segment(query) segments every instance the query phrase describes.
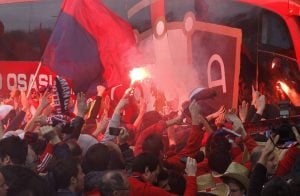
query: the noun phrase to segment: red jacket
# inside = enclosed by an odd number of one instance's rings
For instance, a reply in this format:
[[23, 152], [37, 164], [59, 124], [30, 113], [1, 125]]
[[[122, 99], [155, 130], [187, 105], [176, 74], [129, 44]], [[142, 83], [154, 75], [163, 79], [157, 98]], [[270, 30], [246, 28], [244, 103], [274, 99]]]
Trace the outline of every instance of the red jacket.
[[194, 158], [196, 153], [200, 150], [200, 148], [202, 145], [202, 140], [204, 136], [205, 131], [202, 131], [202, 126], [193, 126], [192, 130], [190, 133], [187, 143], [183, 149], [178, 153], [168, 158], [164, 161], [164, 164], [170, 168], [183, 171], [184, 170], [186, 165], [182, 162], [181, 163], [181, 158], [184, 157], [190, 157]]
[[[137, 173], [133, 173], [134, 177], [129, 175], [128, 179], [130, 184], [130, 191], [129, 195], [132, 196], [174, 196], [175, 194], [170, 193], [158, 187], [156, 187], [149, 183], [145, 181], [143, 177], [139, 174]], [[184, 195], [185, 196], [192, 196], [196, 195], [197, 191], [196, 178], [197, 177], [189, 176], [186, 179], [186, 189]]]
[[135, 156], [139, 155], [142, 151], [142, 145], [145, 139], [150, 135], [155, 133], [162, 134], [163, 130], [167, 127], [166, 122], [167, 121], [162, 120], [157, 123], [149, 127], [144, 130], [142, 130], [135, 144], [134, 150], [134, 154]]
[[300, 153], [300, 149], [299, 149], [295, 146], [293, 146], [289, 148], [286, 154], [282, 160], [281, 161], [280, 160], [276, 171], [276, 175], [279, 176], [283, 176], [289, 173], [294, 164], [298, 154]]

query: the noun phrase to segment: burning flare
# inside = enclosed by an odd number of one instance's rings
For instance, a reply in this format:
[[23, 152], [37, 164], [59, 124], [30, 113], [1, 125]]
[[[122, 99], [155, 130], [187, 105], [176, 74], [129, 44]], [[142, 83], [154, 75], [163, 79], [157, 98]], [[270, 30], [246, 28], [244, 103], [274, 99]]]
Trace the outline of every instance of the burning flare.
[[287, 84], [281, 81], [278, 81], [278, 82], [280, 85], [282, 90], [288, 95], [290, 90], [290, 89]]
[[280, 84], [281, 88], [289, 98], [292, 103], [296, 106], [299, 107], [300, 105], [300, 94], [298, 94], [295, 90], [295, 89], [289, 87], [285, 82], [279, 81], [277, 82]]
[[141, 81], [145, 79], [150, 77], [150, 74], [148, 70], [144, 67], [140, 67], [138, 68], [134, 68], [130, 71], [129, 75], [131, 79], [131, 85], [135, 83], [137, 81]]

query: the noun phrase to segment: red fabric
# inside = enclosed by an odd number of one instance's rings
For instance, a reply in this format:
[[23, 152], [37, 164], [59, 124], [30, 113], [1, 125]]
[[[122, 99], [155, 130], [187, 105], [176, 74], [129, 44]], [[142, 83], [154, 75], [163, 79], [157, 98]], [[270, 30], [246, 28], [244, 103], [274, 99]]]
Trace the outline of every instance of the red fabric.
[[231, 150], [231, 155], [233, 159], [241, 154], [242, 152], [241, 148], [237, 146], [238, 147], [232, 147]]
[[[130, 185], [130, 191], [129, 195], [132, 196], [174, 196], [175, 194], [170, 193], [158, 187], [156, 187], [149, 183], [145, 181], [141, 175], [142, 174], [134, 173], [133, 176], [129, 176], [128, 178]], [[196, 195], [197, 189], [196, 181], [196, 177], [192, 176], [188, 176], [186, 179], [186, 189], [184, 195], [185, 196], [191, 196]], [[142, 181], [140, 180], [144, 180], [144, 182]]]
[[203, 161], [197, 164], [197, 176], [199, 176], [207, 173], [211, 173], [212, 170], [209, 168], [208, 164], [208, 160], [206, 157]]
[[254, 148], [257, 147], [257, 144], [253, 138], [249, 135], [247, 135], [243, 142], [246, 148], [250, 154], [251, 154]]
[[193, 196], [197, 194], [197, 184], [196, 177], [192, 176], [187, 176], [186, 179], [186, 188], [184, 194], [184, 196]]
[[101, 194], [99, 190], [98, 189], [94, 189], [96, 190], [93, 190], [84, 194], [84, 196], [101, 196]]
[[44, 171], [46, 167], [53, 157], [53, 145], [50, 143], [48, 143], [41, 157], [40, 156], [39, 164], [37, 166], [37, 170], [39, 173]]
[[130, 185], [130, 191], [129, 195], [132, 196], [168, 196], [172, 196], [175, 194], [172, 194], [160, 188], [156, 187], [151, 184], [147, 182], [143, 182], [138, 179], [134, 177], [129, 176], [128, 178]]
[[280, 160], [276, 171], [276, 175], [279, 176], [283, 176], [289, 173], [291, 169], [294, 164], [297, 157], [300, 152], [300, 148], [299, 150], [296, 146], [293, 146], [288, 149], [287, 153], [281, 161]]
[[150, 135], [155, 133], [162, 134], [162, 131], [167, 127], [166, 122], [167, 121], [162, 120], [157, 123], [149, 127], [142, 131], [141, 131], [140, 135], [139, 135], [134, 148], [134, 155], [136, 156], [142, 152], [142, 145], [145, 139]]
[[174, 167], [178, 170], [184, 170], [185, 168], [185, 164], [180, 161], [182, 157], [190, 157], [194, 158], [196, 153], [200, 150], [200, 148], [202, 145], [202, 140], [204, 136], [204, 131], [202, 131], [202, 127], [200, 126], [193, 126], [192, 132], [191, 130], [186, 146], [185, 146], [180, 152], [173, 156], [168, 158], [165, 160], [165, 164], [171, 166], [172, 168]]
[[102, 64], [105, 68], [104, 77], [106, 79], [109, 86], [120, 83], [120, 80], [126, 78], [129, 82], [128, 70], [128, 66], [132, 64], [129, 60], [129, 50], [131, 55], [137, 53], [135, 46], [136, 42], [132, 27], [124, 20], [107, 8], [105, 6], [100, 0], [65, 0], [63, 4], [63, 11], [76, 19], [81, 26], [95, 38], [98, 45], [98, 49]]

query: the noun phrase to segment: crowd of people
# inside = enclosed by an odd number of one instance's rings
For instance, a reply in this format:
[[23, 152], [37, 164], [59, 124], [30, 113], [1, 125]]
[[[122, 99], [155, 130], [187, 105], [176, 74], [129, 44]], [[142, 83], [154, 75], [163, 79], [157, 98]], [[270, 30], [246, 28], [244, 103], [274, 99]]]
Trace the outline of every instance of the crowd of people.
[[[97, 95], [87, 100], [85, 93], [72, 94], [70, 88], [63, 78], [57, 77], [52, 88], [33, 89], [28, 96], [16, 88], [12, 90], [9, 98], [2, 100], [0, 108], [0, 196], [44, 196], [51, 195], [68, 196], [85, 195], [120, 196], [131, 195], [135, 196], [182, 195], [186, 196], [201, 195], [239, 196], [300, 195], [300, 135], [296, 127], [291, 127], [295, 140], [290, 142], [283, 150], [279, 145], [280, 135], [271, 132], [268, 136], [262, 132], [252, 136], [244, 125], [249, 122], [254, 124], [262, 120], [266, 111], [266, 97], [252, 88], [252, 103], [243, 102], [236, 113], [221, 106], [217, 111], [205, 116], [203, 103], [192, 97], [203, 89], [196, 89], [192, 92], [185, 107], [185, 112], [173, 112], [163, 115], [156, 111], [146, 111], [147, 101], [143, 96], [137, 97], [131, 87], [127, 89], [118, 87], [106, 88], [101, 85], [97, 87]], [[273, 110], [275, 118], [278, 113]]]

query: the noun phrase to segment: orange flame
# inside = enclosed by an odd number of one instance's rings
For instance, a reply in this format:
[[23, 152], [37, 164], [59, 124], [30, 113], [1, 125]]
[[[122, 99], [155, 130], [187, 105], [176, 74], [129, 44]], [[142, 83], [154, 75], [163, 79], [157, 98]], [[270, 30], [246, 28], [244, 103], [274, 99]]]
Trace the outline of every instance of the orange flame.
[[275, 62], [272, 62], [271, 67], [273, 70], [275, 68], [276, 64]]
[[141, 81], [145, 79], [150, 77], [150, 73], [149, 72], [146, 68], [142, 67], [138, 67], [140, 68], [134, 68], [130, 71], [129, 75], [131, 79], [131, 84], [133, 84], [137, 81]]
[[285, 83], [281, 81], [278, 81], [278, 82], [280, 85], [283, 91], [287, 94], [288, 94], [290, 90], [289, 86]]

